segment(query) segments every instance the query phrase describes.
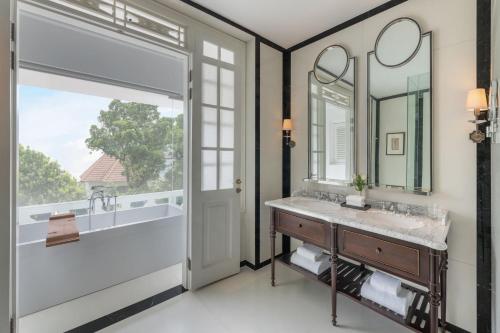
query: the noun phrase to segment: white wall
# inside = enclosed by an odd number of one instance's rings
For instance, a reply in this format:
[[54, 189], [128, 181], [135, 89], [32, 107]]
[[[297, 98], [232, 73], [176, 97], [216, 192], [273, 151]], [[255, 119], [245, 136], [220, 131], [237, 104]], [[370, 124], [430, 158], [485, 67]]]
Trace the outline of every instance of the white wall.
[[424, 31], [433, 30], [433, 59], [434, 63], [433, 80], [434, 97], [433, 112], [433, 154], [434, 194], [428, 197], [378, 190], [369, 190], [368, 197], [428, 205], [435, 203], [451, 211], [453, 222], [449, 236], [448, 320], [465, 329], [475, 332], [476, 306], [476, 192], [476, 165], [475, 146], [468, 138], [468, 133], [474, 128], [467, 121], [471, 116], [464, 108], [467, 91], [475, 87], [476, 11], [475, 0], [410, 0], [402, 4], [292, 53], [292, 117], [296, 126], [294, 133], [297, 145], [292, 151], [292, 191], [305, 186], [301, 180], [307, 176], [307, 74], [312, 68], [316, 57], [324, 47], [337, 43], [345, 45], [352, 55], [358, 57], [357, 130], [357, 143], [358, 173], [367, 172], [366, 119], [367, 114], [366, 95], [366, 54], [373, 49], [376, 38], [380, 30], [393, 19], [404, 16], [412, 17], [420, 23]]
[[0, 161], [2, 161], [0, 168], [0, 261], [0, 332], [9, 332], [11, 306], [10, 305], [10, 278], [11, 274], [10, 265], [11, 243], [11, 199], [10, 195], [11, 165], [11, 97], [10, 45], [10, 30], [11, 0], [0, 1]]
[[242, 215], [241, 224], [241, 261], [246, 260], [255, 265], [255, 41], [247, 42], [246, 99], [245, 126], [243, 128], [245, 132], [244, 148], [245, 154], [244, 158], [245, 168], [245, 173], [243, 182], [245, 194], [245, 209]]
[[[282, 70], [283, 56], [281, 52], [261, 43], [260, 84], [260, 195], [260, 262], [270, 259], [270, 208], [264, 205], [265, 201], [282, 198], [282, 133], [281, 129], [282, 123], [282, 85], [283, 81]], [[281, 242], [282, 238], [279, 233], [276, 238], [276, 254], [281, 253]]]
[[[270, 210], [264, 203], [268, 200], [276, 199], [282, 197], [282, 143], [281, 139], [282, 105], [282, 52], [261, 43], [260, 48], [260, 263], [270, 258], [270, 239], [269, 235], [270, 219]], [[246, 188], [245, 197], [245, 210], [242, 215], [241, 260], [246, 260], [252, 264], [256, 264], [255, 251], [255, 42], [247, 42], [247, 91], [245, 137], [245, 184]], [[277, 235], [276, 242], [276, 254], [281, 253], [281, 235]]]

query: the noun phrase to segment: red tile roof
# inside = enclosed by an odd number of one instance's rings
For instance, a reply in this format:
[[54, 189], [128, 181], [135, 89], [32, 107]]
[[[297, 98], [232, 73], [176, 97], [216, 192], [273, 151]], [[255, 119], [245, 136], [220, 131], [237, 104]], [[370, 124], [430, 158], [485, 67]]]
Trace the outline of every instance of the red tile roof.
[[79, 177], [82, 182], [127, 182], [127, 178], [124, 174], [124, 169], [120, 162], [115, 158], [108, 155], [104, 154], [95, 162]]

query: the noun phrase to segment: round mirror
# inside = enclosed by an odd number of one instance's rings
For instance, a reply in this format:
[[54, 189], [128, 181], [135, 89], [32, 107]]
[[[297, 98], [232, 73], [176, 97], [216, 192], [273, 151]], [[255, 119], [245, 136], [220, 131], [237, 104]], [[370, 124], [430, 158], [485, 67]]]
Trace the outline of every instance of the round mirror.
[[327, 84], [333, 83], [341, 79], [347, 72], [349, 65], [349, 55], [346, 49], [339, 45], [333, 45], [324, 49], [318, 56], [315, 62], [313, 71], [316, 78], [320, 83]]
[[375, 46], [375, 55], [378, 61], [383, 65], [387, 67], [396, 67], [404, 65], [408, 62], [417, 54], [420, 47], [422, 38], [421, 33], [421, 28], [415, 20], [408, 18], [400, 18], [391, 22], [382, 30], [377, 38]]

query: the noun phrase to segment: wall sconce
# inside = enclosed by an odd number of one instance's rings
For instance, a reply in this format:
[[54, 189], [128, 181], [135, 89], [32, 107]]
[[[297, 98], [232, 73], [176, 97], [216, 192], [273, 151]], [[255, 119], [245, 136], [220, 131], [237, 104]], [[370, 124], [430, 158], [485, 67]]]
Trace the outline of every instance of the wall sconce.
[[285, 144], [291, 148], [295, 147], [295, 143], [292, 139], [291, 141], [291, 132], [293, 129], [293, 124], [291, 119], [283, 119], [282, 131], [283, 130], [284, 131], [284, 135], [283, 136], [285, 139]]
[[469, 134], [469, 139], [476, 143], [480, 143], [484, 141], [487, 135], [479, 129], [479, 125], [483, 123], [487, 122], [487, 120], [480, 120], [479, 118], [482, 111], [488, 110], [488, 106], [485, 89], [481, 88], [477, 88], [469, 91], [467, 98], [466, 106], [468, 110], [474, 112], [475, 120], [469, 120], [476, 125], [476, 130], [475, 130]]

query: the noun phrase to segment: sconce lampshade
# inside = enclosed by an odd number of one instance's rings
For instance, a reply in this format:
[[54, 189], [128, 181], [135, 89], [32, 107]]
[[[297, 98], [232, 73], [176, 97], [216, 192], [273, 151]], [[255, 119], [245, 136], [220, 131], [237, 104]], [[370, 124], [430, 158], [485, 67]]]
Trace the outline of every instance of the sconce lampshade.
[[466, 106], [468, 110], [473, 111], [483, 110], [487, 110], [488, 108], [485, 89], [481, 88], [477, 88], [479, 89], [474, 89], [469, 91], [468, 93]]
[[287, 131], [291, 131], [293, 128], [292, 120], [290, 119], [284, 119], [283, 121], [283, 125], [282, 130]]

